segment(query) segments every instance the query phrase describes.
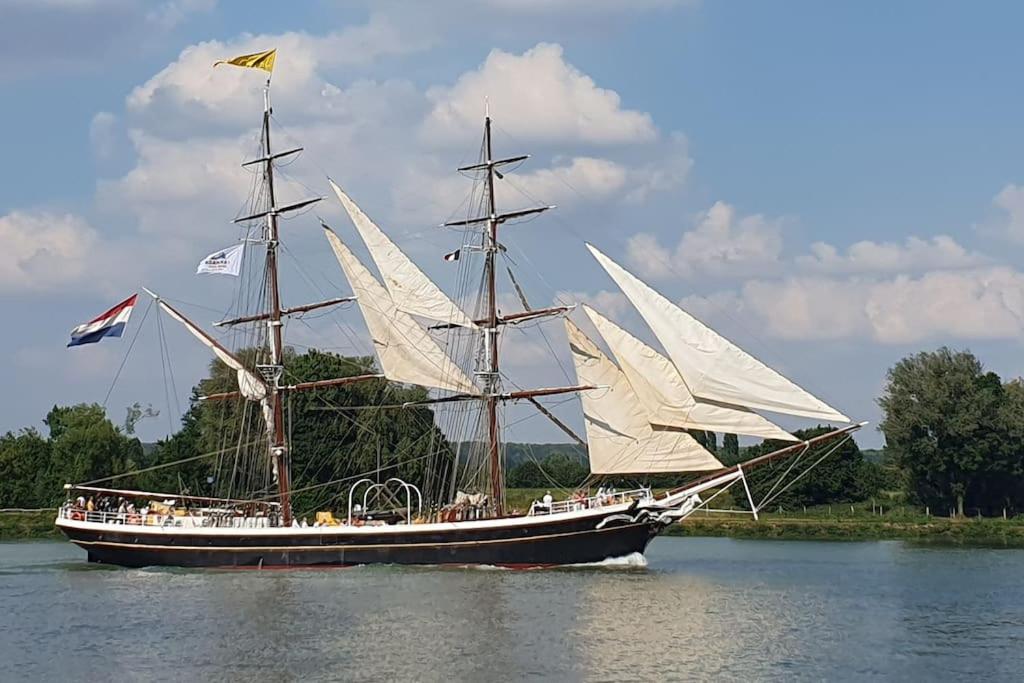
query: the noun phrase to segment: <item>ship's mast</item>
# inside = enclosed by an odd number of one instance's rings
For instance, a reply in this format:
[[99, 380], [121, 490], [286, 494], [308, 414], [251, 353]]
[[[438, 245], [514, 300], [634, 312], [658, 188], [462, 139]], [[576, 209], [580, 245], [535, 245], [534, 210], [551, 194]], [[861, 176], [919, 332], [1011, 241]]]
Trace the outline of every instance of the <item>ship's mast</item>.
[[277, 475], [279, 496], [283, 526], [290, 526], [292, 514], [290, 496], [290, 460], [284, 427], [282, 390], [280, 381], [283, 373], [283, 341], [277, 260], [278, 242], [278, 217], [274, 185], [273, 164], [274, 157], [271, 150], [270, 126], [272, 109], [270, 102], [270, 83], [268, 79], [264, 92], [263, 134], [264, 172], [270, 210], [266, 216], [265, 234], [266, 244], [266, 271], [267, 289], [270, 297], [267, 321], [271, 355], [271, 363], [260, 368], [268, 382], [271, 390], [270, 398], [273, 417], [273, 432], [270, 436], [270, 451]]
[[493, 161], [491, 138], [491, 120], [488, 110], [485, 115], [485, 153], [488, 213], [485, 244], [486, 322], [484, 329], [486, 353], [485, 395], [488, 438], [487, 447], [490, 466], [491, 494], [494, 513], [499, 516], [504, 513], [504, 495], [503, 474], [500, 453], [500, 428], [498, 416], [498, 394], [500, 387], [498, 348], [498, 328], [495, 259], [498, 248], [497, 233], [498, 225], [494, 187], [495, 168]]

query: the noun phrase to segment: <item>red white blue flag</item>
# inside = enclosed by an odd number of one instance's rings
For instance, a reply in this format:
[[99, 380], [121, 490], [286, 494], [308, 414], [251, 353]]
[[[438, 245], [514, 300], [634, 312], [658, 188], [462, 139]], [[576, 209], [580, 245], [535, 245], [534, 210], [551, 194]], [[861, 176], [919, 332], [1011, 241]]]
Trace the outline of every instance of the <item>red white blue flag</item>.
[[121, 337], [136, 303], [137, 293], [99, 316], [90, 321], [77, 326], [71, 331], [71, 339], [67, 347], [95, 343], [106, 337]]

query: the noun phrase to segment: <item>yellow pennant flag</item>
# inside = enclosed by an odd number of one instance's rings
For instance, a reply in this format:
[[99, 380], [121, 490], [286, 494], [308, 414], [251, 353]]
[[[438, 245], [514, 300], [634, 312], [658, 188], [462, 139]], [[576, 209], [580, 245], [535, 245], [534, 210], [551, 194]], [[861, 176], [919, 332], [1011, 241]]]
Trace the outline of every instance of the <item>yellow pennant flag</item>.
[[268, 51], [240, 56], [227, 60], [215, 61], [214, 66], [222, 64], [228, 64], [241, 67], [262, 69], [268, 72], [272, 72], [274, 67], [276, 55], [276, 48]]

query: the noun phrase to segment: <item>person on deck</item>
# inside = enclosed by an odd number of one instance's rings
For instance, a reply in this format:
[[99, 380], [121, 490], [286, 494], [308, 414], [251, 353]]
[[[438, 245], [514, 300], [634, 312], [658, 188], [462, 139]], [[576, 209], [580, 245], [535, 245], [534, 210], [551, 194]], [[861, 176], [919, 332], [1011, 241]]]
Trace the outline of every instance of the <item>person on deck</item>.
[[550, 492], [551, 491], [547, 491], [543, 498], [543, 504], [546, 512], [550, 513], [552, 509], [553, 498]]

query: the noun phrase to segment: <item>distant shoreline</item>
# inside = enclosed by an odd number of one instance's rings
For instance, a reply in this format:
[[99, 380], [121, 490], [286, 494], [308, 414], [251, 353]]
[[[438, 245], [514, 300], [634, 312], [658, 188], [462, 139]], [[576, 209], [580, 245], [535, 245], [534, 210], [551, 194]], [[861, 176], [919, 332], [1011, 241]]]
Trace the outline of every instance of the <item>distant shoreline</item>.
[[753, 539], [853, 541], [876, 540], [913, 540], [946, 544], [969, 545], [989, 545], [1019, 548], [1024, 548], [1024, 519], [965, 519], [931, 518], [920, 520], [887, 519], [883, 517], [862, 518], [782, 517], [770, 514], [758, 520], [721, 515], [705, 517], [696, 515], [666, 530], [663, 535], [681, 537], [723, 537]]
[[[666, 530], [663, 535], [674, 537], [728, 537], [741, 539], [851, 541], [880, 540], [911, 540], [958, 545], [979, 545], [1024, 548], [1024, 519], [949, 519], [945, 518], [907, 519], [876, 517], [833, 518], [765, 515], [758, 521], [747, 518], [723, 515], [705, 516], [698, 514]], [[64, 538], [54, 525], [55, 511], [0, 513], [0, 541], [58, 539]]]

